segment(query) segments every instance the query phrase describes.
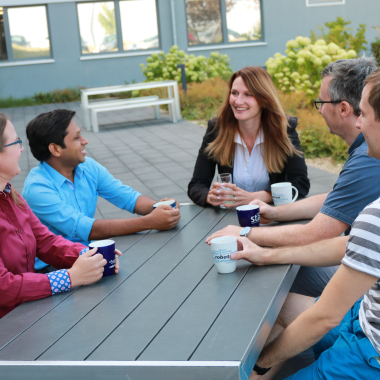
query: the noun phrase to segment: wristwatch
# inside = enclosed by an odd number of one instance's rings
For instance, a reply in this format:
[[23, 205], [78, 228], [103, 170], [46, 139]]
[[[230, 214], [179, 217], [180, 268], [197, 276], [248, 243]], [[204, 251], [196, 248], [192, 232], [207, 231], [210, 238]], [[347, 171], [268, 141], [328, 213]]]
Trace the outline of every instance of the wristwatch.
[[271, 368], [272, 367], [268, 368], [263, 368], [259, 366], [256, 363], [253, 368], [254, 372], [255, 370], [257, 374], [261, 376], [267, 373]]
[[248, 237], [252, 229], [251, 227], [247, 227], [243, 228], [240, 232], [240, 236], [244, 237]]

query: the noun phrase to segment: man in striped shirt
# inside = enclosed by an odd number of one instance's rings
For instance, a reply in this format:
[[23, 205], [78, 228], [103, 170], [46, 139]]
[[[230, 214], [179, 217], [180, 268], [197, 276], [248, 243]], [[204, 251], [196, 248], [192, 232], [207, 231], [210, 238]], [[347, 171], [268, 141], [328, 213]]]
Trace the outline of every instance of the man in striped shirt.
[[[339, 379], [362, 379], [371, 380], [380, 379], [380, 198], [364, 208], [353, 224], [343, 257], [343, 247], [348, 239], [344, 237], [327, 240], [304, 247], [267, 250], [258, 247], [245, 238], [239, 239], [244, 249], [236, 254], [236, 259], [243, 258], [257, 264], [270, 263], [270, 257], [288, 256], [288, 261], [314, 266], [324, 266], [342, 263], [318, 300], [314, 298], [290, 293], [269, 336], [266, 344], [256, 363], [250, 379], [270, 379], [274, 376], [281, 363], [312, 346], [317, 361], [288, 378], [293, 380], [314, 379], [326, 380]], [[360, 104], [361, 113], [355, 126], [362, 131], [368, 145], [368, 153], [370, 157], [380, 158], [380, 68], [367, 77]], [[363, 301], [357, 301], [363, 295]]]

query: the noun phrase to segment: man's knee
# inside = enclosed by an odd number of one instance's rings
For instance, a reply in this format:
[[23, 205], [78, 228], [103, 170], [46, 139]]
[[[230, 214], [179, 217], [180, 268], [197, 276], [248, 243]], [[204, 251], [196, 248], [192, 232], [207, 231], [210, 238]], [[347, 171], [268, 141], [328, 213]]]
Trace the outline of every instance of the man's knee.
[[277, 321], [284, 329], [297, 318], [301, 314], [309, 308], [315, 303], [316, 298], [302, 295], [294, 293], [289, 293], [278, 316]]

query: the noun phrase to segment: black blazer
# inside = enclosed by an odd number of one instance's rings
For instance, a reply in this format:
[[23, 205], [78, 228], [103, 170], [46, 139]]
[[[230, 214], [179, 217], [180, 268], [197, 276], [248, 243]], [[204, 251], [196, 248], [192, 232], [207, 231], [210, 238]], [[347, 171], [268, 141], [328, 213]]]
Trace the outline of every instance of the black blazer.
[[[203, 140], [196, 162], [192, 178], [188, 186], [188, 197], [195, 203], [202, 206], [207, 206], [206, 199], [213, 179], [215, 174], [215, 168], [217, 165], [219, 173], [229, 173], [233, 176], [233, 167], [226, 166], [222, 166], [214, 160], [209, 158], [204, 149], [217, 137], [218, 130], [213, 131], [216, 123], [216, 119], [208, 120], [208, 127], [204, 136]], [[294, 156], [288, 158], [282, 173], [269, 173], [269, 179], [271, 184], [282, 182], [290, 182], [299, 190], [299, 198], [303, 198], [308, 194], [310, 186], [310, 182], [307, 175], [307, 168], [304, 157]], [[297, 121], [297, 117], [289, 117], [287, 132], [292, 143], [297, 149], [301, 150], [300, 141], [296, 131]]]

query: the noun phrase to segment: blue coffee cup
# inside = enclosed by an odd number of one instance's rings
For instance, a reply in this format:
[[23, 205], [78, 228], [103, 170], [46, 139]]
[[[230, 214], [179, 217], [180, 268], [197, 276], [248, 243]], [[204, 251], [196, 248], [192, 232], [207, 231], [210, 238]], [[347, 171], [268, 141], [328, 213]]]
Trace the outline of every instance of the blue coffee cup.
[[239, 223], [241, 227], [259, 227], [260, 225], [260, 217], [259, 206], [257, 205], [244, 205], [236, 208], [238, 216]]
[[103, 258], [107, 260], [107, 264], [104, 267], [103, 277], [110, 276], [114, 274], [116, 261], [115, 250], [115, 242], [112, 240], [102, 240], [98, 241], [95, 241], [89, 244], [90, 249], [97, 247], [98, 248], [97, 253], [103, 254]]
[[176, 201], [173, 199], [170, 200], [158, 202], [153, 205], [153, 209], [154, 209], [159, 206], [162, 205], [168, 205], [172, 207], [174, 209], [176, 209]]

